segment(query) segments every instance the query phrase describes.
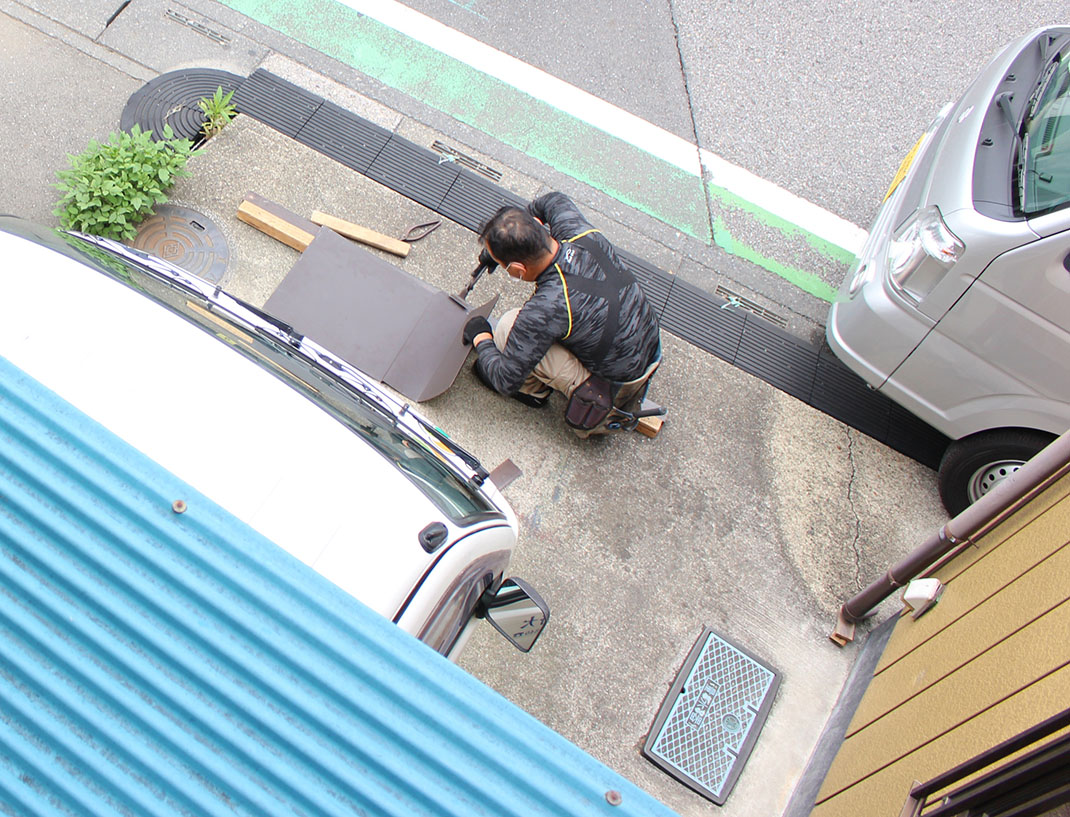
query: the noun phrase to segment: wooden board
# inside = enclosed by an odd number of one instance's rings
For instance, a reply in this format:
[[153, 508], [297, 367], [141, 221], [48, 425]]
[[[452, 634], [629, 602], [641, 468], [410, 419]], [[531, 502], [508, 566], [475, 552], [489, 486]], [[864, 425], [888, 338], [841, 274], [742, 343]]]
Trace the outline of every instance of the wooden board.
[[299, 251], [303, 252], [313, 240], [318, 229], [314, 223], [287, 210], [280, 205], [249, 191], [239, 206], [236, 216], [242, 221], [260, 230], [266, 234]]
[[636, 431], [648, 437], [652, 438], [657, 435], [664, 423], [664, 416], [651, 416], [639, 418]]
[[320, 226], [326, 226], [346, 237], [367, 245], [392, 253], [401, 257], [407, 257], [411, 247], [408, 243], [380, 233], [370, 229], [319, 211], [314, 211], [311, 216], [311, 221]]

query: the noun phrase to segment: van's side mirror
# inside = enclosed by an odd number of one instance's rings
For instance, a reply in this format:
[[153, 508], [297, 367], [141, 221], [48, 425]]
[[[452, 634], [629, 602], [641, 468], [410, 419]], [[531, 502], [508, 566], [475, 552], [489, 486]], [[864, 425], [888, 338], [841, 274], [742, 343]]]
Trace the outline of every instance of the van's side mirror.
[[509, 577], [494, 591], [488, 590], [481, 599], [483, 614], [497, 630], [519, 649], [524, 652], [529, 652], [550, 618], [549, 607], [532, 587], [521, 579]]

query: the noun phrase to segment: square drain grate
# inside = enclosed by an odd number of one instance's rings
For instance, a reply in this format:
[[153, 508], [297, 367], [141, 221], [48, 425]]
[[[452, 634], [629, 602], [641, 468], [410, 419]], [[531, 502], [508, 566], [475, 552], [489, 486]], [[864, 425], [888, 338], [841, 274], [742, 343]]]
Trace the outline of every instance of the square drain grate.
[[643, 747], [643, 754], [664, 771], [718, 805], [724, 804], [752, 749], [774, 699], [780, 680], [779, 673], [765, 665], [743, 650], [706, 628], [693, 647], [665, 698]]

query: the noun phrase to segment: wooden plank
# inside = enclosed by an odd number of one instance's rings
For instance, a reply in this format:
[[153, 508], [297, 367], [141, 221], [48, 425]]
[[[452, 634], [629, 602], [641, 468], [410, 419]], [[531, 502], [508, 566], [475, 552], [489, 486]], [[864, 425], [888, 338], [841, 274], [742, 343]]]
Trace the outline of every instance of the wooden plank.
[[319, 211], [314, 211], [311, 215], [311, 221], [318, 225], [326, 226], [344, 236], [370, 246], [392, 253], [401, 257], [407, 257], [411, 247], [408, 243], [380, 233], [370, 229]]
[[655, 437], [661, 429], [665, 420], [664, 416], [652, 416], [639, 418], [636, 430], [640, 433], [651, 438]]
[[250, 193], [239, 205], [237, 216], [240, 220], [260, 230], [266, 234], [299, 251], [304, 251], [315, 237], [315, 225], [272, 202]]

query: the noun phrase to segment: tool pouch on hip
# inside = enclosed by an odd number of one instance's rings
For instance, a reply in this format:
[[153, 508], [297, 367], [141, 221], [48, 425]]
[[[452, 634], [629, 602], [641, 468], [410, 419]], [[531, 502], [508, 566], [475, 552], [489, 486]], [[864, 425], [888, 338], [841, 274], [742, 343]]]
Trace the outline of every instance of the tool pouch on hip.
[[566, 408], [565, 420], [571, 427], [586, 431], [594, 429], [603, 423], [613, 408], [614, 384], [602, 377], [596, 375], [592, 375], [574, 390]]

